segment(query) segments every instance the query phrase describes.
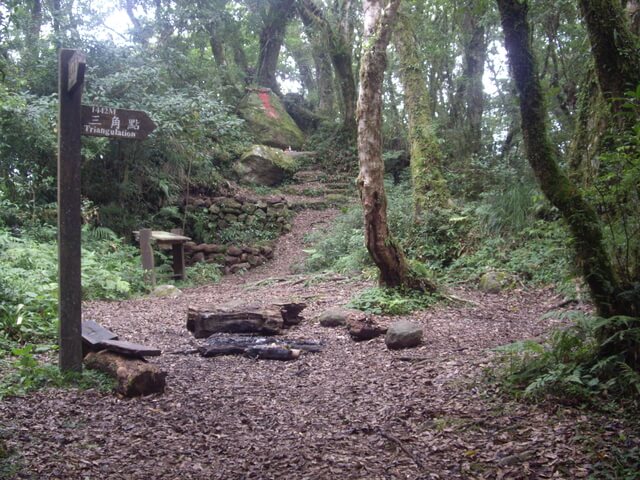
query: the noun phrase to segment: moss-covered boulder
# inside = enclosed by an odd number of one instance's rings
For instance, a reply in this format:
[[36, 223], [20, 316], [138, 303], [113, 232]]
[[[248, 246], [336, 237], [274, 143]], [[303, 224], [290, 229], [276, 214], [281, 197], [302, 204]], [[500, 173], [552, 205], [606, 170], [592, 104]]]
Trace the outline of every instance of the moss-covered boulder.
[[484, 273], [480, 278], [479, 283], [479, 289], [484, 292], [489, 293], [497, 293], [502, 292], [503, 288], [507, 287], [510, 282], [510, 278], [508, 274], [504, 272], [494, 271]]
[[288, 155], [280, 149], [270, 147], [263, 145], [253, 145], [233, 166], [234, 171], [238, 174], [240, 182], [268, 186], [274, 186], [279, 184], [286, 178], [292, 175], [297, 169], [298, 163], [294, 157]]
[[250, 89], [238, 106], [238, 113], [246, 122], [247, 128], [255, 137], [256, 141], [262, 144], [283, 149], [300, 149], [304, 142], [304, 135], [300, 129], [285, 109], [281, 101], [270, 89], [263, 88]]

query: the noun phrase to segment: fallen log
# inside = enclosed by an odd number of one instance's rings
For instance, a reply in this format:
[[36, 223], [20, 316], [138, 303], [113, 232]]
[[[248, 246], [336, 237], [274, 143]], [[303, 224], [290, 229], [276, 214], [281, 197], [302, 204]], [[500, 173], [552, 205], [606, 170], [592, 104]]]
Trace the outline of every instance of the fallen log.
[[280, 360], [284, 361], [297, 359], [300, 355], [301, 351], [297, 349], [291, 349], [285, 346], [274, 344], [270, 344], [266, 345], [255, 345], [247, 348], [244, 352], [244, 356], [251, 358], [269, 360]]
[[273, 305], [279, 307], [284, 323], [285, 328], [301, 323], [304, 318], [300, 315], [303, 310], [307, 307], [307, 303], [284, 303], [274, 302]]
[[[279, 338], [244, 335], [235, 335], [215, 334], [208, 338], [205, 345], [198, 348], [200, 355], [204, 357], [210, 357], [226, 355], [235, 355], [246, 354], [250, 349], [261, 348], [267, 346], [273, 346], [289, 350], [313, 352], [318, 352], [322, 350], [323, 345], [320, 341]], [[259, 358], [266, 358], [263, 355]]]
[[104, 350], [99, 352], [91, 352], [85, 357], [84, 361], [87, 368], [101, 371], [116, 379], [117, 383], [116, 388], [117, 392], [127, 397], [143, 396], [155, 393], [163, 393], [165, 388], [167, 373], [159, 369], [159, 367], [149, 363], [142, 359], [129, 357]]
[[266, 306], [259, 306], [251, 305], [240, 307], [236, 305], [218, 307], [188, 308], [187, 329], [197, 338], [206, 338], [216, 333], [222, 333], [274, 335], [279, 334], [282, 329], [301, 322], [300, 312], [307, 306], [303, 303], [279, 303]]

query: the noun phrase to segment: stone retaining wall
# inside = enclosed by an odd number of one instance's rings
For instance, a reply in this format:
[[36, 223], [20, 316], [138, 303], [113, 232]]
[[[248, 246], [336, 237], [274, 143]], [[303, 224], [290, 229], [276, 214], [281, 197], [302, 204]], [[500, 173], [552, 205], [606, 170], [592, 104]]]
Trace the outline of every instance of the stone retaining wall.
[[242, 224], [256, 228], [263, 228], [288, 233], [291, 229], [290, 219], [291, 215], [290, 207], [285, 197], [271, 197], [263, 199], [244, 197], [239, 195], [232, 197], [213, 197], [197, 196], [189, 198], [187, 208], [193, 210], [205, 208], [218, 229], [223, 229], [235, 224]]
[[234, 273], [244, 270], [248, 270], [257, 266], [261, 265], [273, 257], [273, 250], [271, 246], [227, 246], [216, 244], [197, 244], [194, 242], [186, 242], [184, 246], [185, 252], [185, 260], [188, 266], [201, 262], [214, 263], [223, 266], [225, 274]]

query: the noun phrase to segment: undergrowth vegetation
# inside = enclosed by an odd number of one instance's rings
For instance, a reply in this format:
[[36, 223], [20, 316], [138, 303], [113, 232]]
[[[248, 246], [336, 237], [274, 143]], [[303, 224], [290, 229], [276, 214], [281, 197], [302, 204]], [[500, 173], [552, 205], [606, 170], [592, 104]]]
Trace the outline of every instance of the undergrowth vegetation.
[[[516, 278], [518, 282], [536, 285], [554, 285], [569, 297], [576, 296], [575, 276], [571, 264], [571, 252], [564, 226], [533, 187], [517, 184], [501, 193], [493, 193], [476, 202], [469, 202], [463, 206], [431, 212], [417, 222], [413, 219], [411, 189], [406, 183], [394, 184], [387, 182], [390, 229], [414, 267], [423, 269], [429, 276], [436, 277], [439, 284], [475, 283], [487, 271], [502, 271]], [[310, 271], [330, 270], [342, 273], [357, 273], [372, 277], [376, 271], [365, 248], [361, 206], [356, 204], [345, 210], [333, 223], [330, 233], [323, 232], [309, 236], [305, 268]]]
[[[640, 374], [637, 369], [640, 356], [637, 347], [640, 337], [640, 319], [620, 316], [605, 319], [586, 315], [580, 312], [566, 314], [572, 322], [571, 326], [553, 332], [545, 343], [528, 340], [516, 342], [495, 349], [500, 355], [503, 368], [500, 377], [507, 390], [517, 396], [532, 400], [539, 400], [548, 396], [573, 404], [602, 405], [602, 400], [621, 399], [637, 408], [640, 400]], [[609, 331], [617, 332], [609, 336], [602, 334]]]

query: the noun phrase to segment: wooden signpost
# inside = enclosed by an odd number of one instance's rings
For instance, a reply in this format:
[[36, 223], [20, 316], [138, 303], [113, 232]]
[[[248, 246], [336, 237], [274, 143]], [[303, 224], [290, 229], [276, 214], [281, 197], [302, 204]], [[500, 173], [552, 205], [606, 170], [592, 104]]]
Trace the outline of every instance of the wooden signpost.
[[62, 371], [80, 371], [82, 367], [81, 312], [82, 289], [81, 280], [81, 194], [80, 189], [81, 135], [88, 135], [140, 140], [145, 138], [155, 129], [155, 125], [145, 112], [119, 109], [110, 107], [82, 106], [81, 102], [86, 64], [86, 57], [81, 51], [70, 49], [61, 49], [59, 53], [59, 105], [58, 128], [58, 245], [59, 267], [59, 366]]

